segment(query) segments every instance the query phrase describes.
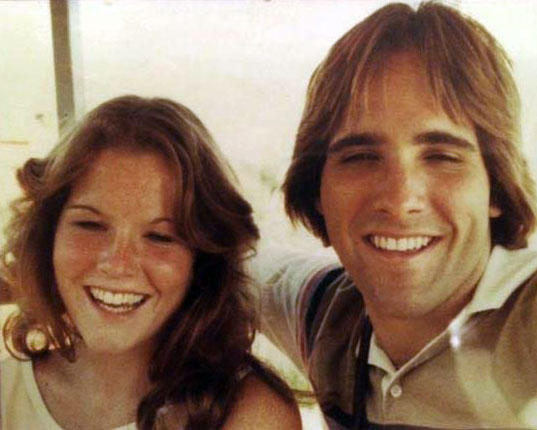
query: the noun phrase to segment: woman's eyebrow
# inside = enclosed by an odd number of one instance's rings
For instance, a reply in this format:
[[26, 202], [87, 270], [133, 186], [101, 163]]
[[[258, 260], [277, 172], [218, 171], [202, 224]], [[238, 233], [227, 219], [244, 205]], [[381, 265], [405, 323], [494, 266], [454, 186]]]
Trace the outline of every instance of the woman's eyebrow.
[[174, 220], [170, 218], [166, 217], [159, 217], [150, 222], [151, 225], [162, 223], [162, 222], [169, 223], [173, 225], [175, 224]]
[[73, 204], [66, 206], [66, 210], [83, 210], [92, 212], [96, 214], [101, 215], [101, 212], [93, 206], [81, 204]]

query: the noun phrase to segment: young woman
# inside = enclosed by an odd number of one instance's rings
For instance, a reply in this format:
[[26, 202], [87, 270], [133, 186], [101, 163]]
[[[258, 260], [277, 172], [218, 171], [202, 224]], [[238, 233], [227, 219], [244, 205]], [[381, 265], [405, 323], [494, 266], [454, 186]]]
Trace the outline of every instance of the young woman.
[[88, 114], [82, 124], [43, 159], [30, 159], [17, 174], [25, 196], [15, 202], [2, 255], [2, 272], [21, 311], [4, 326], [4, 338], [13, 356], [1, 362], [2, 423], [5, 429], [158, 429], [300, 429], [300, 419], [289, 389], [249, 353], [254, 329], [245, 287], [244, 260], [258, 236], [249, 205], [235, 190], [228, 170], [205, 127], [188, 108], [168, 100], [126, 96], [104, 103]]

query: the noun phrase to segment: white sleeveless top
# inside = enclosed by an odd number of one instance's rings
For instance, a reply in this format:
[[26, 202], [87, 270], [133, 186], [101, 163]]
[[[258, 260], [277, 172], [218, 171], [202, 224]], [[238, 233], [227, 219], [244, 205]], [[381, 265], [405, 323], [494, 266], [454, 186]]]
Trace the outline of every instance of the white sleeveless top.
[[[8, 356], [0, 361], [0, 388], [1, 422], [0, 429], [9, 430], [62, 430], [49, 412], [39, 391], [35, 378], [31, 361], [20, 361]], [[112, 430], [136, 430], [135, 422]]]

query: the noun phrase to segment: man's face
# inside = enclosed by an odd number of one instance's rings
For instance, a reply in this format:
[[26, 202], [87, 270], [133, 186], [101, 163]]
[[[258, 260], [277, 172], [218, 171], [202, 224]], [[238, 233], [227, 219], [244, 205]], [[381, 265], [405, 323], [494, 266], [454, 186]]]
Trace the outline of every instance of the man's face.
[[393, 55], [386, 63], [384, 73], [376, 77], [369, 86], [365, 111], [358, 117], [348, 116], [329, 145], [326, 163], [322, 172], [319, 208], [324, 217], [329, 238], [340, 259], [363, 295], [370, 313], [399, 318], [413, 318], [432, 312], [456, 312], [466, 303], [484, 270], [490, 251], [489, 218], [499, 216], [501, 211], [491, 205], [489, 181], [475, 133], [470, 123], [456, 123], [435, 103], [425, 71], [417, 56], [407, 53]]

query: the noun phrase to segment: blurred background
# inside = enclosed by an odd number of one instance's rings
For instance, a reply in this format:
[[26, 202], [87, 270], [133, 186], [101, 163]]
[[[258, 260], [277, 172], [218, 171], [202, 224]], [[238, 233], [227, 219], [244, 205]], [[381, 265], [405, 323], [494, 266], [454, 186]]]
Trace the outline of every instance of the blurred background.
[[[353, 25], [387, 2], [374, 0], [203, 0], [50, 0], [2, 0], [0, 4], [0, 183], [0, 228], [5, 223], [8, 204], [18, 193], [14, 172], [28, 157], [44, 155], [72, 123], [98, 104], [113, 97], [126, 94], [169, 97], [185, 104], [197, 114], [209, 129], [236, 171], [246, 197], [251, 201], [264, 238], [309, 248], [322, 246], [302, 231], [293, 229], [284, 218], [279, 187], [289, 161], [310, 75], [332, 44]], [[525, 150], [533, 172], [537, 171], [537, 0], [453, 0], [445, 2], [474, 17], [490, 30], [511, 55], [523, 103], [523, 131]], [[296, 388], [307, 389], [307, 381], [267, 340], [256, 341], [256, 351], [272, 362]], [[322, 430], [323, 425], [314, 404], [302, 407], [305, 430]], [[7, 313], [3, 307], [0, 316]]]

